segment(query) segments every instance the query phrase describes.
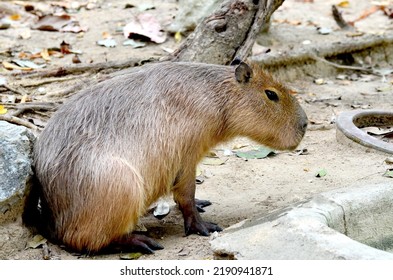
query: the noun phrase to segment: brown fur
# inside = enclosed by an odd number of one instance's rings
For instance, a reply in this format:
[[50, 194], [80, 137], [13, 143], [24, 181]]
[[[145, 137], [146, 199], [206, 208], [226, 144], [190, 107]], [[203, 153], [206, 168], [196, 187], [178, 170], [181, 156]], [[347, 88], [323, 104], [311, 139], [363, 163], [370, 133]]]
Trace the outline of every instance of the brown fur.
[[[197, 164], [208, 151], [219, 143], [239, 135], [245, 136], [276, 149], [293, 149], [300, 143], [305, 131], [307, 117], [294, 97], [289, 94], [287, 88], [275, 80], [256, 65], [252, 65], [253, 75], [248, 82], [237, 82], [234, 74], [236, 67], [201, 64], [164, 62], [142, 67], [131, 74], [121, 76], [101, 83], [77, 95], [59, 109], [49, 122], [36, 143], [34, 153], [34, 164], [39, 186], [31, 191], [40, 193], [42, 216], [46, 219], [42, 228], [51, 238], [74, 250], [96, 252], [133, 231], [139, 217], [144, 214], [146, 208], [160, 197], [172, 191], [183, 212], [185, 223], [198, 223], [202, 221], [193, 209], [195, 170]], [[279, 98], [278, 103], [268, 99], [264, 89], [274, 90]]]

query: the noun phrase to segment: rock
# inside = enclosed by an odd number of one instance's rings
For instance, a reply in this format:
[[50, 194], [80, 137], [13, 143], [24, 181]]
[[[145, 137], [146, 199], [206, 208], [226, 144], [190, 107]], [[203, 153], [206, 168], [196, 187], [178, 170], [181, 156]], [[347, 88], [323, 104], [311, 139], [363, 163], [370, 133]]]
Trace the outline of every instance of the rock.
[[31, 161], [32, 163], [32, 150], [35, 137], [31, 131], [24, 127], [11, 124], [4, 121], [0, 121], [0, 224], [14, 219], [19, 215], [22, 208], [22, 198], [27, 184], [32, 174]]

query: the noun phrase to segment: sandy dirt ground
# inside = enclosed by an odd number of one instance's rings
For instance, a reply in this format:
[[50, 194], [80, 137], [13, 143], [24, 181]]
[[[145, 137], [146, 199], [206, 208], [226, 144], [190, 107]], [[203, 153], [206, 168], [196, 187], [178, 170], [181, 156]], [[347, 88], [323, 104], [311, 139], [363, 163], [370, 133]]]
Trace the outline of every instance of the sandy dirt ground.
[[[234, 155], [227, 155], [226, 150], [233, 150], [236, 145], [245, 146], [240, 150], [249, 151], [257, 145], [246, 139], [240, 138], [220, 146], [215, 151], [224, 164], [220, 165], [199, 165], [205, 182], [197, 186], [197, 198], [210, 200], [213, 204], [206, 208], [202, 216], [205, 220], [217, 222], [223, 229], [243, 220], [265, 215], [275, 210], [309, 198], [318, 193], [355, 184], [370, 184], [380, 182], [393, 183], [393, 179], [382, 176], [390, 166], [384, 162], [388, 155], [361, 148], [357, 149], [337, 141], [334, 121], [340, 112], [356, 109], [380, 109], [393, 110], [393, 77], [388, 75], [384, 79], [380, 76], [355, 72], [342, 71], [341, 76], [327, 76], [323, 73], [317, 73], [313, 76], [305, 75], [288, 84], [297, 91], [297, 96], [306, 112], [311, 123], [299, 149], [307, 149], [307, 153], [279, 152], [274, 156], [261, 159], [252, 159], [247, 161]], [[30, 39], [16, 39], [17, 34], [28, 28], [22, 26], [17, 28], [0, 31], [1, 51], [10, 48], [21, 50], [30, 50], [58, 45], [63, 39], [75, 48], [84, 52], [80, 57], [83, 62], [96, 62], [125, 60], [131, 57], [165, 56], [166, 52], [162, 47], [174, 49], [177, 45], [171, 36], [166, 43], [160, 45], [150, 44], [146, 47], [134, 50], [121, 45], [122, 35], [115, 30], [130, 17], [133, 11], [123, 9], [124, 5], [133, 1], [106, 1], [100, 8], [81, 11], [73, 15], [83, 24], [89, 25], [89, 29], [83, 36], [71, 33], [32, 31]], [[139, 258], [149, 260], [158, 259], [213, 259], [214, 255], [209, 244], [209, 238], [195, 235], [184, 236], [183, 221], [179, 211], [174, 206], [169, 215], [159, 221], [150, 212], [142, 220], [150, 235], [160, 242], [166, 248], [151, 255], [144, 255]], [[71, 253], [54, 244], [47, 244], [47, 248], [25, 249], [27, 243], [32, 237], [18, 220], [0, 227], [0, 259], [42, 259], [44, 255], [51, 259], [118, 259], [122, 254], [91, 256], [83, 256]], [[315, 1], [314, 5], [294, 1], [287, 1], [277, 12], [272, 27], [283, 25], [291, 26], [295, 35], [302, 32], [302, 28], [309, 28], [309, 21], [333, 29], [337, 28], [331, 18], [330, 5], [337, 1]], [[393, 23], [381, 12], [377, 12], [360, 22], [358, 27], [366, 32], [393, 32]], [[170, 23], [176, 11], [176, 1], [152, 1], [156, 8], [152, 13], [160, 13], [163, 25]], [[355, 19], [367, 8], [371, 6], [370, 1], [350, 1], [350, 7], [344, 9], [344, 14], [350, 19]], [[120, 42], [117, 48], [107, 48], [98, 46], [94, 43], [102, 37], [102, 32], [109, 32]], [[70, 64], [71, 56], [52, 60], [51, 66]], [[57, 89], [63, 85], [55, 83], [44, 87], [46, 92]], [[326, 176], [317, 178], [315, 174], [324, 168]], [[45, 95], [34, 93], [38, 99], [45, 100]], [[318, 78], [323, 80], [320, 85], [313, 81]], [[316, 32], [315, 37], [311, 37], [310, 41], [319, 40]], [[393, 67], [385, 63], [381, 67]]]

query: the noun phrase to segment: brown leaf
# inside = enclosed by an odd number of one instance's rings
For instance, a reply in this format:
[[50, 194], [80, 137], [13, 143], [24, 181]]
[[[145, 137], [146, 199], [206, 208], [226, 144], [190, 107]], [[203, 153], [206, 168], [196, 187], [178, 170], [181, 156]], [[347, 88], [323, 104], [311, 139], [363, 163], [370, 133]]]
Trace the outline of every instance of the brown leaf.
[[29, 71], [33, 69], [29, 67], [22, 67], [12, 63], [6, 62], [8, 61], [3, 61], [2, 64], [5, 69], [10, 70], [20, 70]]
[[162, 28], [160, 24], [157, 20], [155, 16], [149, 13], [142, 13], [137, 16], [130, 22], [124, 27], [123, 31], [125, 38], [132, 38], [136, 35], [138, 37], [147, 38], [156, 43], [163, 43], [166, 39], [166, 33], [162, 31]]
[[33, 29], [41, 30], [46, 31], [53, 31], [70, 32], [77, 33], [88, 30], [86, 28], [82, 28], [79, 24], [79, 22], [72, 20], [72, 19], [69, 15], [65, 14], [57, 16], [58, 15], [46, 15], [42, 17], [40, 17], [38, 21], [33, 27]]
[[60, 50], [62, 54], [67, 54], [71, 53], [70, 51], [71, 47], [70, 44], [69, 44], [64, 41], [62, 41], [62, 43], [60, 45]]
[[41, 17], [33, 28], [34, 29], [36, 29], [46, 31], [59, 31], [66, 25], [71, 21], [71, 17], [65, 14], [60, 16], [48, 15]]
[[393, 18], [393, 5], [389, 5], [391, 6], [383, 7], [382, 8], [382, 9], [385, 14], [386, 15], [390, 18]]
[[21, 19], [21, 15], [17, 14], [14, 14], [9, 17], [9, 18], [14, 21], [19, 21]]
[[76, 53], [72, 59], [72, 62], [76, 64], [81, 63], [81, 61], [77, 54]]

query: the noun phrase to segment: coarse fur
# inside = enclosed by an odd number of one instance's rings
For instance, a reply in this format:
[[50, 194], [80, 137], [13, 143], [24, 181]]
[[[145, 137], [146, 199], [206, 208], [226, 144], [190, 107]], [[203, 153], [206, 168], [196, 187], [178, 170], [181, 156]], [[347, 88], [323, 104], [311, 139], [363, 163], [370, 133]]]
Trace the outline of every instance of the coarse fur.
[[[288, 89], [256, 65], [251, 65], [249, 76], [242, 80], [237, 78], [244, 74], [240, 66], [224, 66], [194, 63], [181, 63], [163, 62], [140, 67], [134, 72], [105, 81], [76, 95], [63, 105], [53, 116], [35, 144], [34, 153], [35, 182], [27, 200], [23, 218], [26, 225], [34, 225], [34, 218], [41, 221], [38, 226], [50, 239], [63, 244], [75, 251], [97, 252], [119, 241], [133, 231], [138, 220], [153, 202], [172, 191], [185, 219], [186, 233], [199, 233], [205, 235], [220, 228], [203, 221], [195, 210], [195, 168], [204, 155], [217, 144], [237, 136], [246, 136], [264, 145], [281, 150], [294, 149], [302, 139], [307, 125], [307, 117], [295, 98]], [[270, 100], [265, 90], [275, 91], [279, 100]], [[41, 210], [37, 210], [39, 198]]]

